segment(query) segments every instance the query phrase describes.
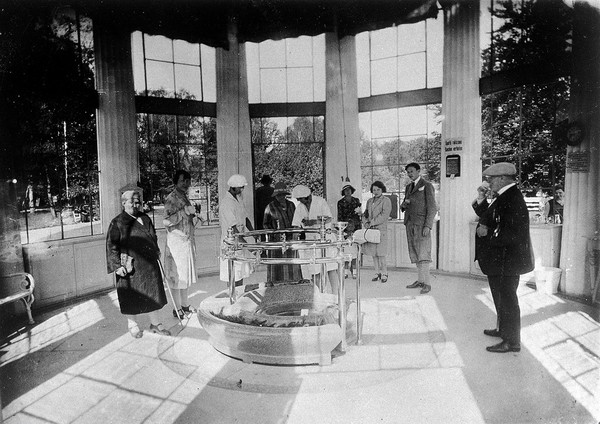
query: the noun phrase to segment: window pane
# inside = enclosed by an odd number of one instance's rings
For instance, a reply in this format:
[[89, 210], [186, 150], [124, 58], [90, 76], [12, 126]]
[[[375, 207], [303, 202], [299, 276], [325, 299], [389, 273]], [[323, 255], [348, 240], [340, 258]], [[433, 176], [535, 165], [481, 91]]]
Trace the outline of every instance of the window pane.
[[420, 23], [400, 25], [397, 27], [398, 49], [397, 55], [402, 55], [425, 51], [425, 22], [418, 22]]
[[286, 52], [287, 56], [286, 67], [312, 67], [313, 48], [312, 37], [304, 36], [296, 38], [291, 38], [286, 40]]
[[274, 103], [278, 102], [283, 103], [287, 102], [286, 93], [286, 79], [285, 68], [281, 68], [277, 69], [260, 69], [261, 85], [261, 102], [266, 103]]
[[388, 28], [371, 32], [371, 60], [375, 61], [375, 60], [394, 57], [397, 55], [397, 45], [396, 28], [393, 27]]
[[425, 106], [415, 106], [413, 107], [406, 107], [398, 109], [399, 119], [399, 135], [412, 135], [427, 134], [427, 114]]
[[443, 79], [443, 19], [430, 19], [426, 21], [427, 31], [427, 87], [430, 88], [441, 87]]
[[426, 72], [425, 53], [419, 53], [417, 54], [407, 55], [398, 57], [398, 91], [405, 91], [426, 88]]
[[163, 97], [174, 97], [174, 85], [173, 64], [171, 63], [157, 62], [148, 60], [146, 63], [147, 75], [147, 81], [149, 94], [151, 95]]
[[132, 59], [134, 79], [134, 88], [137, 94], [144, 94], [146, 88], [145, 85], [144, 57], [143, 54], [142, 33], [138, 31], [133, 33], [131, 38], [132, 42]]
[[286, 67], [286, 47], [285, 40], [276, 41], [268, 40], [259, 44], [259, 59], [261, 68]]
[[216, 102], [216, 52], [214, 48], [203, 45], [201, 45], [202, 75], [203, 92], [204, 96], [203, 100], [207, 102]]
[[145, 47], [146, 59], [151, 59], [172, 62], [173, 60], [173, 49], [171, 40], [163, 36], [152, 36], [145, 34]]
[[248, 87], [248, 93], [249, 103], [260, 103], [260, 85], [259, 50], [258, 44], [246, 42], [245, 44], [246, 52]]
[[172, 176], [177, 169], [185, 169], [190, 172], [192, 179], [192, 186], [189, 193], [201, 206], [202, 224], [215, 223], [216, 212], [218, 208], [216, 138], [216, 120], [212, 118], [185, 116], [138, 114], [138, 140], [141, 186], [144, 191], [144, 198], [152, 202], [146, 206], [157, 228], [163, 228], [162, 219], [163, 203], [172, 188]]
[[322, 196], [324, 191], [323, 182], [323, 146], [319, 144], [306, 143], [308, 144], [277, 144], [268, 146], [260, 145], [253, 145], [254, 167], [255, 176], [266, 174], [270, 174], [275, 182], [284, 182], [289, 188], [293, 188], [296, 184], [302, 184], [306, 185], [312, 189], [314, 194]]
[[379, 138], [394, 137], [398, 135], [398, 114], [396, 109], [389, 109], [385, 110], [371, 112], [372, 128], [371, 138]]
[[357, 79], [358, 97], [360, 98], [367, 97], [371, 94], [370, 87], [370, 70], [369, 47], [369, 33], [367, 32], [356, 35], [356, 51], [357, 73]]
[[187, 99], [202, 100], [202, 94], [200, 85], [201, 79], [200, 71], [201, 71], [200, 67], [194, 66], [175, 64], [175, 76], [177, 97]]
[[396, 89], [397, 61], [397, 57], [379, 60], [371, 62], [372, 70], [371, 78], [372, 90], [372, 95], [375, 95], [396, 92], [397, 88]]
[[313, 101], [325, 101], [326, 93], [326, 83], [325, 85], [326, 77], [325, 52], [325, 36], [323, 35], [312, 37], [313, 41], [313, 78], [314, 88]]
[[287, 68], [287, 91], [288, 95], [287, 102], [309, 102], [313, 101], [313, 72], [312, 68]]
[[200, 55], [198, 44], [192, 44], [182, 40], [173, 40], [174, 61], [180, 63], [199, 66], [200, 64]]

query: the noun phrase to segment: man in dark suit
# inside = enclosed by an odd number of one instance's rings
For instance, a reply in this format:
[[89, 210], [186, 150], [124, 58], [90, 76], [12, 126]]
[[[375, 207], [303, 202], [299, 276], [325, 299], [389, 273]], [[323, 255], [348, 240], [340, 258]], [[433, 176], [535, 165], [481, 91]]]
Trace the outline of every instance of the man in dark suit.
[[520, 275], [532, 271], [534, 264], [529, 227], [529, 214], [522, 194], [516, 185], [515, 177], [517, 172], [514, 164], [503, 162], [492, 165], [483, 172], [489, 183], [489, 188], [497, 197], [490, 204], [485, 196], [480, 195], [472, 205], [480, 219], [476, 232], [476, 257], [483, 273], [487, 275], [498, 318], [497, 328], [484, 330], [484, 334], [494, 337], [501, 337], [502, 341], [495, 345], [487, 347], [487, 351], [502, 353], [520, 351], [520, 311], [517, 294]]
[[416, 264], [418, 272], [418, 279], [406, 288], [421, 288], [420, 294], [428, 293], [431, 289], [430, 280], [431, 247], [431, 231], [437, 210], [433, 185], [420, 176], [420, 166], [416, 163], [409, 163], [405, 168], [412, 182], [405, 187], [405, 197], [401, 209], [404, 213], [404, 223], [406, 228], [409, 254], [411, 262]]
[[262, 186], [256, 189], [255, 194], [255, 201], [254, 205], [255, 217], [255, 226], [256, 230], [260, 230], [264, 228], [263, 226], [264, 212], [267, 206], [273, 199], [274, 188], [271, 185], [273, 180], [270, 175], [264, 174], [260, 181]]

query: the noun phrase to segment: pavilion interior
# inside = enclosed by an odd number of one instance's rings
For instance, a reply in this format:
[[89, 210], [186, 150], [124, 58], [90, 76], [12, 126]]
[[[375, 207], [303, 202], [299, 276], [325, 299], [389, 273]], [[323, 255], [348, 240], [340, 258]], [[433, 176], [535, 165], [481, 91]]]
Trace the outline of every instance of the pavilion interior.
[[[105, 419], [120, 395], [142, 406], [132, 422], [245, 422], [295, 422], [319, 419], [303, 403], [325, 406], [327, 422], [600, 422], [599, 276], [600, 272], [600, 59], [600, 6], [593, 0], [345, 0], [109, 1], [7, 0], [0, 7], [0, 275], [28, 272], [36, 279], [34, 311], [38, 325], [23, 327], [25, 309], [17, 302], [0, 307], [0, 359], [2, 415], [7, 422], [90, 422]], [[127, 338], [114, 302], [114, 276], [106, 273], [105, 232], [111, 219], [121, 211], [120, 193], [138, 186], [163, 246], [162, 203], [172, 186], [171, 175], [181, 167], [192, 173], [191, 199], [201, 207], [202, 218], [196, 228], [197, 272], [204, 286], [194, 292], [197, 302], [220, 289], [217, 277], [221, 247], [218, 206], [230, 176], [239, 172], [250, 181], [243, 198], [253, 224], [260, 222], [253, 193], [265, 173], [290, 187], [302, 183], [327, 200], [335, 219], [341, 186], [350, 180], [364, 207], [372, 181], [382, 180], [395, 207], [391, 218], [388, 260], [395, 286], [380, 289], [370, 285], [371, 259], [364, 258], [365, 301], [371, 318], [417, 314], [423, 322], [404, 321], [397, 327], [372, 320], [367, 345], [334, 360], [334, 369], [273, 370], [253, 364], [243, 369], [209, 349], [205, 332], [193, 319], [181, 329], [174, 320], [168, 321], [181, 337], [177, 343], [146, 336], [138, 346]], [[473, 259], [476, 218], [470, 206], [487, 165], [504, 161], [516, 163], [520, 188], [528, 204], [537, 270], [523, 277], [519, 293], [525, 300], [524, 352], [503, 364], [490, 363], [492, 378], [506, 377], [515, 386], [532, 380], [535, 386], [500, 391], [520, 406], [494, 405], [492, 390], [476, 379], [491, 358], [466, 352], [483, 348], [478, 321], [494, 317], [485, 277]], [[438, 210], [434, 232], [433, 270], [439, 287], [425, 300], [404, 289], [412, 275], [400, 205], [408, 179], [404, 167], [409, 162], [420, 162], [423, 176], [434, 183]], [[423, 393], [406, 397], [418, 404], [439, 386], [449, 390], [432, 396], [444, 406], [434, 414], [418, 407], [403, 420], [395, 419], [404, 403], [388, 393], [396, 378]], [[104, 380], [98, 376], [120, 361], [141, 369], [166, 366], [178, 376], [163, 372], [165, 386], [182, 384], [169, 395], [143, 392], [162, 383], [127, 371]], [[62, 401], [79, 389], [95, 391], [97, 403], [53, 412], [51, 399]], [[333, 374], [335, 384], [348, 385], [350, 391], [324, 397], [337, 408], [315, 399]], [[546, 294], [533, 288], [537, 277], [559, 275], [556, 293]], [[376, 406], [372, 418], [359, 411], [363, 394], [385, 399], [386, 407]], [[544, 213], [559, 188], [564, 190], [564, 213], [559, 217]], [[269, 412], [262, 421], [243, 414], [264, 396]], [[347, 371], [373, 355], [384, 359], [354, 375]], [[187, 356], [200, 349], [213, 374], [199, 373], [201, 364]], [[415, 345], [435, 366], [410, 363]], [[227, 395], [236, 406], [220, 418], [217, 411], [228, 406]], [[150, 359], [127, 356], [147, 347]], [[237, 386], [237, 376], [252, 383], [248, 388]], [[116, 421], [128, 418], [119, 405]], [[389, 354], [396, 348], [405, 363]], [[448, 397], [451, 381], [459, 391]], [[0, 286], [0, 297], [11, 289]]]

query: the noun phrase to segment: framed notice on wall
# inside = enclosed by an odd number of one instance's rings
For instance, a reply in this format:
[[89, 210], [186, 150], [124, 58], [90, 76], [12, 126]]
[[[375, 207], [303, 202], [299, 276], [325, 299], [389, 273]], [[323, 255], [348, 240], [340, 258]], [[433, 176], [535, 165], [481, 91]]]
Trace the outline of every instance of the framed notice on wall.
[[455, 177], [460, 176], [460, 170], [461, 166], [460, 161], [460, 155], [454, 154], [456, 155], [448, 155], [446, 158], [446, 176], [451, 178]]

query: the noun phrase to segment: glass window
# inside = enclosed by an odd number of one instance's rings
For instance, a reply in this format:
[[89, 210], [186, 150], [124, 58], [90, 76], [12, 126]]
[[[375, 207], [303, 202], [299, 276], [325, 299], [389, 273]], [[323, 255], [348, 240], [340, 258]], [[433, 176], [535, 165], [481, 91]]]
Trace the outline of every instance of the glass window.
[[413, 24], [406, 24], [374, 31], [358, 34], [356, 40], [358, 96], [362, 98], [377, 95], [428, 88], [440, 87], [442, 83], [443, 33], [443, 23], [441, 19], [431, 19], [426, 21]]
[[[534, 84], [491, 94], [482, 97], [482, 152], [484, 168], [493, 163], [507, 161], [515, 163], [518, 169], [520, 186], [527, 197], [540, 197], [541, 205], [544, 199], [554, 196], [554, 187], [564, 185], [566, 150], [563, 137], [560, 131], [560, 123], [568, 120], [567, 107], [569, 99], [569, 79], [560, 79], [553, 83], [547, 84]], [[535, 220], [542, 220], [541, 211], [531, 217]]]
[[[7, 43], [14, 42], [19, 48], [20, 60], [12, 60], [9, 49], [3, 76], [4, 87], [28, 87], [28, 90], [4, 90], [5, 104], [10, 106], [3, 110], [3, 119], [14, 122], [12, 136], [19, 142], [12, 161], [18, 163], [11, 178], [17, 181], [15, 186], [20, 213], [21, 240], [23, 244], [101, 234], [100, 211], [98, 191], [98, 160], [95, 119], [95, 104], [89, 101], [94, 89], [94, 61], [92, 20], [69, 7], [60, 7], [51, 12], [26, 10], [27, 17], [17, 16], [22, 12], [15, 10], [16, 16], [7, 22], [3, 32]], [[22, 34], [22, 22], [37, 22], [27, 30], [27, 37], [11, 38], [15, 34]], [[47, 87], [66, 87], [70, 88], [47, 91]]]
[[325, 100], [325, 47], [324, 34], [314, 37], [303, 36], [292, 39], [286, 39], [277, 41], [269, 40], [259, 43], [246, 43], [247, 72], [249, 103], [279, 103], [316, 102]]
[[190, 43], [180, 40], [172, 40], [162, 36], [153, 36], [135, 31], [132, 35], [132, 55], [135, 91], [139, 95], [173, 98], [173, 97], [211, 102], [216, 102], [216, 56], [215, 49], [204, 45]]
[[481, 19], [480, 32], [482, 55], [482, 76], [488, 76], [500, 72], [534, 64], [541, 61], [555, 65], [568, 64], [572, 38], [572, 9], [562, 2], [531, 0], [481, 0]]
[[218, 183], [216, 137], [216, 119], [197, 116], [185, 116], [146, 114], [138, 114], [138, 142], [140, 169], [140, 183], [144, 193], [144, 208], [153, 220], [156, 228], [163, 228], [162, 218], [165, 198], [173, 189], [172, 177], [178, 169], [186, 169], [192, 175], [192, 184], [188, 195], [193, 203], [200, 205], [201, 225], [218, 224]]
[[429, 105], [368, 112], [359, 114], [359, 122], [361, 133], [361, 153], [362, 197], [365, 202], [371, 196], [370, 189], [372, 182], [378, 180], [383, 182], [387, 189], [387, 193], [399, 205], [404, 197], [404, 188], [409, 181], [404, 168], [409, 162], [418, 162], [421, 167], [421, 173], [435, 185], [439, 187], [440, 175], [441, 145], [441, 105]]
[[324, 116], [308, 116], [306, 117], [257, 118], [251, 119], [252, 135], [252, 146], [254, 181], [260, 181], [262, 175], [267, 174], [271, 176], [274, 182], [284, 182], [290, 189], [297, 184], [304, 184], [311, 188], [315, 194], [323, 196], [324, 192]]

